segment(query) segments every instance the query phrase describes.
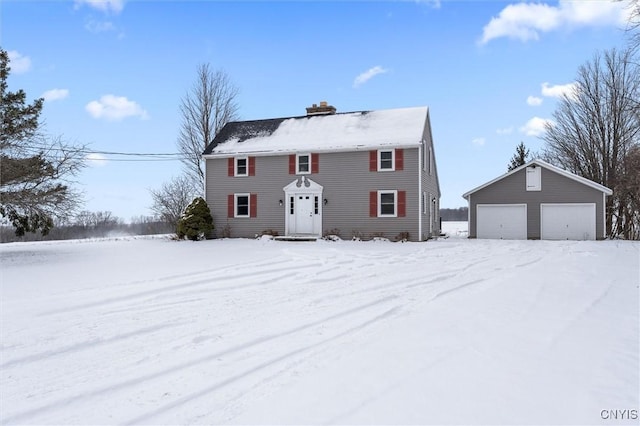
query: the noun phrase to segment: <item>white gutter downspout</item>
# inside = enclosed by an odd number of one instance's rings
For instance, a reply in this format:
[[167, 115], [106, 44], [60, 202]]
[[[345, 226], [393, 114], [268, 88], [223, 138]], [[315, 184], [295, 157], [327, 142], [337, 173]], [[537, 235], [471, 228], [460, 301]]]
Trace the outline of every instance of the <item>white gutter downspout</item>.
[[422, 234], [423, 225], [423, 221], [422, 206], [424, 202], [422, 199], [422, 164], [424, 160], [423, 156], [424, 144], [424, 139], [419, 146], [418, 173], [418, 209], [418, 241], [423, 241]]

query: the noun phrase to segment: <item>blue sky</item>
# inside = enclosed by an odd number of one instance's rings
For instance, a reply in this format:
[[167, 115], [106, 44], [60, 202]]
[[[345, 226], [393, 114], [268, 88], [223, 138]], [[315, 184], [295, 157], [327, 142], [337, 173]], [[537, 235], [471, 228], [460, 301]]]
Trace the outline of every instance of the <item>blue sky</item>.
[[[551, 118], [559, 96], [574, 80], [579, 66], [600, 50], [626, 46], [624, 4], [601, 0], [528, 2], [506, 1], [256, 1], [181, 1], [127, 0], [38, 1], [4, 0], [0, 5], [0, 46], [10, 52], [12, 72], [9, 81], [9, 90], [25, 89], [29, 98], [46, 97], [43, 115], [47, 133], [88, 145], [95, 151], [146, 153], [173, 153], [180, 123], [179, 102], [194, 81], [198, 64], [206, 62], [225, 70], [240, 90], [239, 111], [242, 120], [304, 115], [306, 106], [326, 100], [341, 112], [429, 105], [442, 193], [441, 207], [465, 206], [461, 194], [505, 172], [517, 144], [522, 140], [533, 152], [543, 147], [539, 136], [542, 123]], [[127, 221], [133, 216], [148, 215], [151, 201], [148, 191], [182, 172], [180, 161], [114, 161], [96, 156], [78, 179], [87, 199], [86, 210], [108, 210]]]

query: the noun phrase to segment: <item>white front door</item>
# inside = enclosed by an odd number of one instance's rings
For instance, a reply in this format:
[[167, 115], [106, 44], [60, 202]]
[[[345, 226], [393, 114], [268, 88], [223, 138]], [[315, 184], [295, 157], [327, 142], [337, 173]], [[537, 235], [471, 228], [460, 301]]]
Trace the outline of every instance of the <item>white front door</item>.
[[310, 194], [295, 194], [295, 229], [297, 234], [311, 234], [314, 230], [314, 203], [315, 205], [314, 195]]
[[302, 176], [283, 188], [285, 195], [285, 233], [288, 235], [296, 235], [296, 234], [320, 236], [322, 232], [323, 196], [323, 187], [310, 179]]

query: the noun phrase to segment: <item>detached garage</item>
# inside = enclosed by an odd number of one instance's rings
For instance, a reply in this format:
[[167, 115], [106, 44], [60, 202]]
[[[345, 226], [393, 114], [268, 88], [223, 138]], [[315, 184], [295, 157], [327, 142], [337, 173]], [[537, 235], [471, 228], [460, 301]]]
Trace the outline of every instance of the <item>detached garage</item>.
[[469, 238], [511, 239], [586, 240], [604, 239], [605, 235], [605, 214], [606, 196], [613, 194], [610, 189], [540, 160], [533, 160], [528, 163], [464, 194], [469, 204]]

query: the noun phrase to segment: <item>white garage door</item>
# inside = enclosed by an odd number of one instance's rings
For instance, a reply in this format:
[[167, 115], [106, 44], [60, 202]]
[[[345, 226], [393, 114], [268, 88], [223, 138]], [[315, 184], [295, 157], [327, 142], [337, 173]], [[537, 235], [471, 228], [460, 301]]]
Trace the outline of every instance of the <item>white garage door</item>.
[[589, 203], [581, 204], [541, 204], [541, 238], [552, 240], [596, 240], [596, 208], [595, 203]]
[[477, 207], [477, 238], [502, 239], [527, 239], [527, 217], [526, 204], [487, 204], [481, 205], [480, 203]]

